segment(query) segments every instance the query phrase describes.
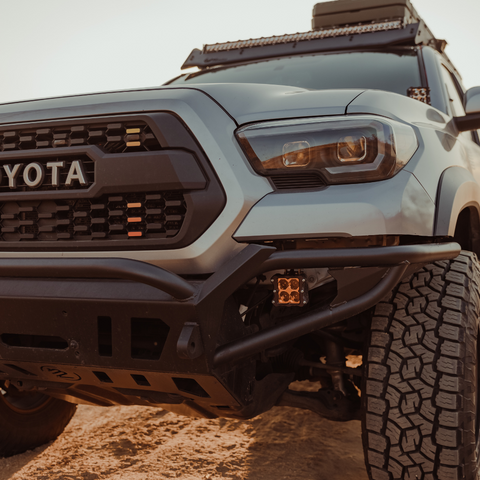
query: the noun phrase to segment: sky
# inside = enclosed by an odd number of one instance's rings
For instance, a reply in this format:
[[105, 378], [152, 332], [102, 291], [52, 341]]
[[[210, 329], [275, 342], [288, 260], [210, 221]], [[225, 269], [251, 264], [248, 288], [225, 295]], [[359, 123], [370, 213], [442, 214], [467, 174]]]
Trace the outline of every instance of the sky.
[[[1, 23], [0, 30], [0, 103], [29, 99], [73, 94], [157, 86], [180, 74], [181, 66], [193, 48], [201, 48], [204, 44], [308, 31], [311, 27], [312, 9], [317, 0], [110, 0], [0, 0]], [[449, 43], [446, 52], [461, 74], [466, 88], [480, 85], [480, 0], [411, 0], [415, 7], [437, 38], [445, 38]]]

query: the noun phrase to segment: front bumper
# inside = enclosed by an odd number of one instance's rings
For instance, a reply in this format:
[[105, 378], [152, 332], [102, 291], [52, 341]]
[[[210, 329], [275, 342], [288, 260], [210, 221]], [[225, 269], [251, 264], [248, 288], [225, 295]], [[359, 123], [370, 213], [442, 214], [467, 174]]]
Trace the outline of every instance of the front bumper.
[[[39, 388], [67, 400], [104, 405], [119, 404], [157, 404], [191, 402], [200, 410], [211, 412], [234, 410], [254, 401], [254, 397], [246, 399], [239, 394], [244, 385], [233, 373], [238, 368], [250, 368], [256, 355], [266, 349], [352, 316], [373, 306], [401, 280], [408, 267], [456, 257], [461, 250], [457, 243], [347, 249], [277, 251], [271, 247], [250, 245], [206, 280], [188, 281], [166, 270], [134, 260], [118, 259], [0, 259], [0, 302], [2, 313], [0, 325], [0, 380], [9, 380], [22, 389]], [[350, 301], [301, 314], [285, 323], [254, 333], [228, 308], [231, 295], [248, 281], [265, 272], [281, 269], [319, 268], [321, 267], [383, 267], [385, 274], [377, 284]]]

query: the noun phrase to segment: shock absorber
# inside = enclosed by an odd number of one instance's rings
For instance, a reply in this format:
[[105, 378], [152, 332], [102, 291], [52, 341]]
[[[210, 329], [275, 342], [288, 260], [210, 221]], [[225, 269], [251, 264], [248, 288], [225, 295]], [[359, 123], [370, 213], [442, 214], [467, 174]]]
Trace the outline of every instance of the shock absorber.
[[[324, 339], [325, 344], [326, 348], [326, 356], [327, 364], [332, 366], [341, 367], [341, 368], [346, 366], [343, 346], [335, 342], [328, 339]], [[345, 381], [343, 373], [341, 370], [333, 370], [328, 370], [331, 376], [334, 389], [343, 393], [343, 395], [347, 396], [347, 391], [345, 385]]]

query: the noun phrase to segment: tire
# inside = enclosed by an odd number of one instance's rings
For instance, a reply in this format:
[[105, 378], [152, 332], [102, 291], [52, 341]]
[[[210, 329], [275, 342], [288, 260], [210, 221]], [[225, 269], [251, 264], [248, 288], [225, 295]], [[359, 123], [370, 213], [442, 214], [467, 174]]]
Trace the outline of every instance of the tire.
[[436, 262], [425, 267], [399, 284], [390, 298], [377, 305], [374, 314], [365, 365], [362, 393], [362, 435], [367, 471], [372, 480], [410, 479], [415, 480], [473, 480], [478, 478], [478, 348], [477, 343], [479, 323], [479, 265], [476, 255], [463, 251], [455, 260]]
[[57, 438], [63, 431], [76, 411], [76, 405], [38, 393], [21, 393], [10, 388], [6, 391], [2, 389], [0, 397], [0, 457], [11, 456], [37, 447]]

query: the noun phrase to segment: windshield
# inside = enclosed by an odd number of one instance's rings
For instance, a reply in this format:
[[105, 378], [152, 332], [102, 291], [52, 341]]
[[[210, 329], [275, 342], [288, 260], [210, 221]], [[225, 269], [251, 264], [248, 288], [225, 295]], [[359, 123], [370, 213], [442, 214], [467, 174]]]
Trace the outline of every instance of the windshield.
[[355, 52], [286, 57], [229, 67], [210, 69], [183, 76], [174, 80], [169, 84], [224, 83], [253, 83], [287, 85], [317, 90], [350, 88], [371, 89], [377, 89], [389, 91], [405, 95], [410, 87], [418, 87], [422, 86], [417, 56], [415, 51], [402, 51], [398, 53], [388, 52]]

